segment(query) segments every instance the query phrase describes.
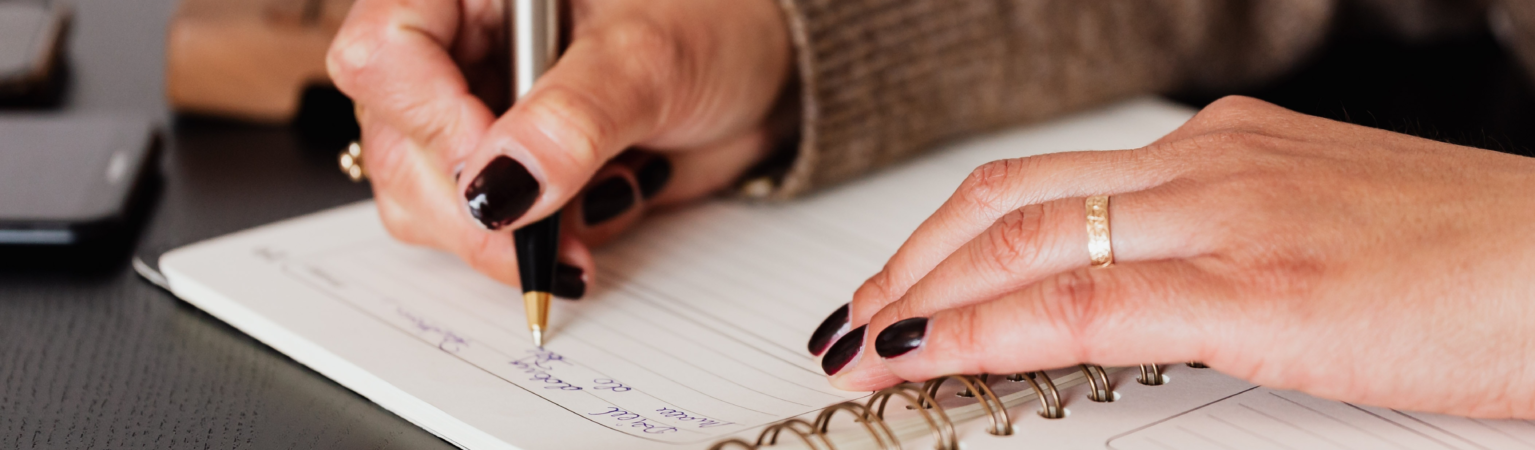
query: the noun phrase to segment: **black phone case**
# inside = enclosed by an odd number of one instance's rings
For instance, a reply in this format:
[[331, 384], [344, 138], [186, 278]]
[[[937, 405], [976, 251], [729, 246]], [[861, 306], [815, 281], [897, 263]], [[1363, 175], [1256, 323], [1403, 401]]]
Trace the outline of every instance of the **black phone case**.
[[136, 213], [152, 196], [158, 166], [159, 138], [154, 126], [148, 119], [112, 116], [73, 116], [59, 117], [37, 116], [0, 116], [0, 156], [0, 163], [6, 164], [4, 178], [0, 181], [0, 235], [0, 246], [88, 246], [117, 238], [134, 230]]
[[21, 0], [17, 1], [0, 1], [0, 104], [25, 106], [59, 87], [56, 75], [61, 64], [64, 35], [69, 21], [70, 11], [67, 7], [43, 2]]

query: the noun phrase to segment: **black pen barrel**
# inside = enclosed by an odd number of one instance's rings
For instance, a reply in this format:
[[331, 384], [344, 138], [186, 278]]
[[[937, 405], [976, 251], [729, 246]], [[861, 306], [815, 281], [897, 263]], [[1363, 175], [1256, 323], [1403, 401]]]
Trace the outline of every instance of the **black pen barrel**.
[[519, 269], [520, 280], [523, 292], [552, 292], [557, 262], [561, 214], [557, 212], [541, 220], [514, 231], [514, 238]]

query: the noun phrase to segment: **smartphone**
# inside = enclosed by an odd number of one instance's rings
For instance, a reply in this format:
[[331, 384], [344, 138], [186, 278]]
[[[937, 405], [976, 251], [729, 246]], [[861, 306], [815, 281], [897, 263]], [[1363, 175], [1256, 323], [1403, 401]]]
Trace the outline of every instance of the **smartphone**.
[[0, 0], [0, 98], [24, 98], [48, 87], [60, 59], [59, 54], [69, 14], [67, 7], [53, 6], [46, 2], [23, 0]]
[[114, 116], [60, 116], [0, 115], [0, 246], [59, 247], [88, 246], [117, 238], [133, 225], [130, 220], [136, 207], [144, 202], [145, 185], [157, 168], [157, 132], [149, 119]]

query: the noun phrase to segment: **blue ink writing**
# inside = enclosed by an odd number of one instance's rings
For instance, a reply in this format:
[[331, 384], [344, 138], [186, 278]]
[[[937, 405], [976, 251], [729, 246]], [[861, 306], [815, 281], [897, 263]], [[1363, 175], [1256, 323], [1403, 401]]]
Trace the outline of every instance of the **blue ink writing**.
[[417, 331], [426, 334], [434, 334], [440, 336], [438, 340], [437, 346], [440, 350], [451, 353], [457, 353], [470, 342], [467, 340], [457, 335], [450, 331], [429, 323], [426, 319], [416, 315], [397, 307], [395, 312], [402, 317], [410, 321]]
[[593, 416], [603, 416], [611, 418], [617, 421], [621, 427], [625, 425], [631, 428], [640, 428], [640, 431], [647, 434], [665, 434], [679, 431], [678, 428], [655, 423], [640, 415], [620, 408], [610, 406], [606, 411], [587, 414]]
[[658, 408], [656, 411], [660, 416], [683, 422], [694, 422], [698, 424], [698, 428], [706, 428], [725, 425], [733, 425], [734, 423], [721, 421], [691, 414], [680, 410], [669, 408]]
[[615, 380], [607, 378], [599, 378], [592, 381], [598, 385], [593, 387], [594, 390], [608, 390], [614, 392], [627, 392], [632, 390], [633, 388]]
[[546, 384], [545, 389], [555, 389], [569, 391], [578, 391], [584, 389], [554, 376], [550, 372], [560, 366], [568, 366], [572, 364], [563, 360], [563, 356], [540, 349], [541, 350], [530, 350], [531, 355], [517, 360], [511, 361], [510, 364], [521, 369], [526, 373], [531, 375], [529, 380], [542, 382]]

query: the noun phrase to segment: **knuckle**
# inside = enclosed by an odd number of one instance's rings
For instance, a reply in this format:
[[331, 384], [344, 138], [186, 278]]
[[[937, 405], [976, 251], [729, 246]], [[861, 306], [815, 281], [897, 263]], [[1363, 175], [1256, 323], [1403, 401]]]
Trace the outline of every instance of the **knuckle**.
[[856, 309], [864, 309], [860, 307], [873, 307], [877, 309], [894, 300], [899, 294], [894, 288], [893, 274], [887, 267], [865, 281], [855, 292], [853, 304]]
[[1228, 95], [1213, 102], [1204, 109], [1219, 114], [1224, 114], [1253, 111], [1268, 105], [1266, 102], [1250, 97], [1238, 95]]
[[999, 272], [1007, 274], [1016, 274], [1035, 264], [1043, 254], [1043, 222], [1045, 216], [1042, 205], [1031, 205], [1002, 216], [989, 233], [986, 247], [990, 250], [982, 253], [985, 259], [984, 263], [990, 265]]
[[675, 67], [678, 62], [683, 60], [685, 54], [684, 41], [672, 29], [655, 22], [636, 20], [613, 25], [602, 34], [603, 43], [632, 56], [624, 61], [633, 65], [626, 68], [638, 70]]
[[536, 121], [546, 125], [541, 128], [551, 135], [560, 151], [556, 153], [575, 167], [591, 167], [601, 162], [601, 151], [603, 144], [614, 140], [620, 127], [617, 119], [592, 95], [562, 84], [552, 84], [541, 92], [537, 102], [529, 102], [527, 112]]
[[[983, 329], [985, 322], [979, 318], [983, 315], [979, 311], [982, 305], [960, 308], [943, 313], [944, 330], [950, 330], [944, 338], [934, 340], [947, 343], [947, 349], [952, 349], [953, 353], [963, 354], [969, 352], [983, 351], [988, 348], [994, 347], [996, 340], [996, 336], [990, 336], [989, 330]], [[979, 363], [984, 364], [986, 359], [981, 357]]]
[[365, 26], [349, 20], [338, 33], [338, 36], [327, 50], [325, 57], [326, 71], [339, 90], [350, 91], [355, 84], [355, 79], [359, 73], [366, 65], [371, 56], [368, 41], [369, 37]]
[[1101, 320], [1101, 293], [1104, 288], [1096, 278], [1093, 271], [1088, 269], [1080, 269], [1057, 275], [1044, 285], [1044, 298], [1040, 304], [1042, 317], [1064, 335], [1074, 348], [1070, 349], [1081, 360], [1092, 360], [1088, 345], [1092, 341]]
[[686, 35], [684, 31], [654, 21], [636, 20], [610, 26], [598, 37], [598, 45], [607, 48], [608, 52], [626, 56], [608, 61], [609, 66], [614, 72], [610, 78], [633, 86], [626, 94], [633, 97], [628, 99], [641, 108], [661, 104], [660, 99], [667, 98], [678, 92], [677, 86], [696, 86], [696, 75], [705, 70], [699, 58], [690, 56], [697, 54], [709, 54], [710, 49], [696, 47], [711, 45], [712, 38]]
[[868, 319], [867, 324], [871, 331], [880, 331], [901, 320], [909, 318], [922, 316], [923, 314], [917, 313], [918, 308], [905, 301], [896, 301], [877, 308], [879, 309]]
[[962, 203], [979, 214], [988, 214], [993, 213], [1004, 207], [1012, 194], [1009, 179], [1023, 171], [1027, 163], [1025, 158], [992, 161], [982, 165], [973, 170], [957, 190]]
[[422, 97], [403, 99], [400, 103], [399, 115], [408, 124], [411, 131], [411, 138], [415, 141], [429, 149], [438, 149], [445, 144], [444, 140], [450, 133], [454, 119], [446, 114], [441, 114], [432, 107], [430, 98]]
[[328, 75], [336, 85], [338, 89], [345, 91], [350, 85], [351, 69], [344, 64], [343, 59], [344, 44], [338, 39], [327, 51], [325, 59], [326, 69]]
[[1260, 112], [1268, 108], [1268, 103], [1248, 97], [1231, 95], [1221, 98], [1211, 103], [1199, 111], [1187, 124], [1197, 130], [1212, 131], [1237, 127], [1246, 127], [1252, 124]]

